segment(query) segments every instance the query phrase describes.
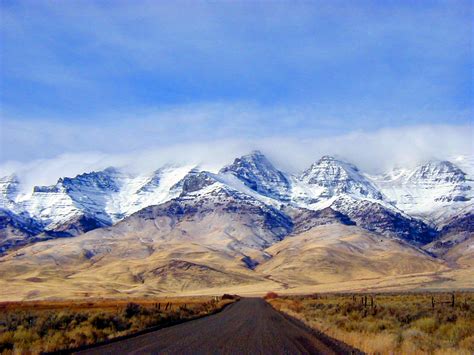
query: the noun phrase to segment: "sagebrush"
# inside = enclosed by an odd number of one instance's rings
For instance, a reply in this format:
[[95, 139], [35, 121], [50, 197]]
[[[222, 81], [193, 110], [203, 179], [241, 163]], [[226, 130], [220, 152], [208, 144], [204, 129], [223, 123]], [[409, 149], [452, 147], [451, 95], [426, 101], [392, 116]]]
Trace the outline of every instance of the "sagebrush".
[[75, 348], [108, 340], [117, 337], [135, 333], [148, 328], [170, 324], [178, 321], [190, 319], [217, 311], [234, 299], [210, 298], [195, 298], [149, 300], [136, 300], [132, 302], [103, 300], [88, 302], [20, 302], [0, 304], [0, 353], [4, 354], [15, 353], [40, 353]]
[[298, 318], [333, 337], [371, 354], [410, 354], [434, 353], [445, 354], [449, 353], [464, 354], [474, 354], [474, 298], [472, 293], [454, 293], [364, 294], [326, 294], [302, 296], [286, 296], [268, 300], [274, 307]]

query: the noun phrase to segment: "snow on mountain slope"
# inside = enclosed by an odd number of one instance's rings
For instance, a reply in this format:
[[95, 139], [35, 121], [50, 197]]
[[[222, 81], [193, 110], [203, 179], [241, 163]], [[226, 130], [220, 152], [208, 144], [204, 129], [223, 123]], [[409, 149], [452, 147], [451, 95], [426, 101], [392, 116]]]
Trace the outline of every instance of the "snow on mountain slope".
[[454, 156], [449, 159], [448, 160], [452, 162], [457, 166], [469, 176], [474, 178], [474, 155], [469, 156], [467, 155], [457, 155], [459, 156]]
[[247, 186], [253, 190], [263, 195], [279, 200], [288, 200], [288, 192], [290, 187], [290, 183], [286, 176], [280, 171], [275, 168], [262, 153], [258, 151], [255, 151], [250, 154], [238, 158], [230, 165], [226, 166], [220, 170], [219, 174], [233, 174]]
[[1, 194], [0, 205], [19, 214], [27, 214], [36, 219], [44, 225], [45, 230], [64, 230], [63, 226], [78, 221], [83, 217], [96, 220], [98, 226], [110, 225], [135, 212], [147, 206], [164, 202], [178, 195], [180, 193], [171, 191], [171, 187], [179, 181], [192, 167], [175, 167], [167, 166], [155, 171], [152, 175], [134, 176], [129, 175], [112, 168], [108, 168], [102, 171], [82, 174], [72, 178], [60, 178], [56, 184], [51, 186], [35, 186], [31, 194], [17, 194], [12, 192], [17, 180], [4, 178], [0, 182], [0, 190]]
[[[0, 179], [0, 207], [14, 215], [35, 221], [49, 234], [59, 236], [76, 235], [88, 230], [114, 224], [126, 217], [149, 206], [162, 204], [173, 199], [207, 201], [210, 209], [213, 201], [218, 205], [228, 203], [228, 198], [213, 200], [217, 196], [231, 196], [234, 200], [282, 211], [288, 207], [318, 211], [329, 207], [345, 215], [365, 229], [419, 243], [426, 243], [432, 241], [434, 230], [417, 218], [422, 218], [438, 228], [462, 211], [473, 210], [473, 178], [449, 161], [437, 161], [429, 162], [411, 170], [401, 169], [379, 176], [371, 176], [363, 173], [355, 166], [347, 162], [328, 156], [323, 157], [300, 175], [285, 174], [273, 166], [261, 152], [256, 151], [236, 159], [233, 163], [222, 168], [217, 174], [205, 171], [196, 166], [163, 166], [151, 174], [131, 175], [113, 168], [82, 174], [72, 178], [62, 178], [53, 186], [37, 186], [30, 194], [20, 193], [18, 178], [14, 175]], [[463, 166], [469, 166], [473, 160], [463, 156], [462, 161]]]
[[109, 207], [110, 213], [113, 213], [120, 219], [148, 206], [160, 204], [178, 196], [181, 191], [172, 188], [190, 172], [194, 166], [179, 166], [167, 165], [157, 170], [152, 175], [141, 175], [134, 177], [128, 177], [127, 181], [122, 181], [121, 189], [118, 194], [113, 195]]
[[432, 240], [432, 231], [421, 222], [414, 219], [401, 211], [389, 201], [385, 197], [377, 188], [372, 181], [359, 171], [354, 165], [332, 157], [324, 156], [299, 176], [293, 179], [292, 192], [293, 201], [298, 206], [314, 210], [320, 210], [329, 207], [346, 215], [359, 225], [366, 229], [387, 235], [400, 237], [406, 240], [421, 243]]
[[397, 208], [381, 201], [366, 199], [345, 194], [340, 196], [333, 201], [329, 207], [346, 215], [359, 226], [367, 230], [379, 233], [380, 234], [398, 238], [420, 245], [430, 242], [436, 235], [436, 231], [421, 221], [410, 216], [397, 209]]
[[15, 202], [14, 202], [16, 198], [19, 193], [19, 186], [20, 182], [17, 176], [13, 174], [13, 175], [2, 177], [0, 179], [0, 208], [8, 210], [15, 210]]
[[444, 221], [455, 215], [468, 206], [473, 207], [474, 197], [474, 180], [454, 164], [448, 161], [430, 161], [411, 170], [399, 169], [383, 176], [373, 178], [374, 183], [395, 206], [409, 215], [422, 218], [439, 227], [443, 225]]
[[280, 204], [276, 201], [270, 198], [260, 195], [251, 189], [235, 176], [226, 174], [222, 175], [193, 169], [180, 181], [176, 185], [172, 187], [172, 190], [176, 190], [181, 192], [179, 196], [176, 200], [187, 201], [201, 205], [204, 203], [212, 210], [212, 206], [219, 207], [220, 205], [233, 203], [236, 206], [227, 208], [233, 208], [238, 212], [237, 202], [241, 202], [244, 205], [252, 205], [266, 210], [279, 211]]
[[43, 222], [47, 230], [53, 230], [65, 223], [85, 215], [90, 216], [97, 220], [103, 226], [113, 224], [115, 215], [106, 213], [106, 207], [111, 195], [118, 193], [122, 174], [113, 168], [109, 168], [102, 171], [81, 174], [73, 178], [60, 178], [56, 184], [51, 186], [35, 186], [33, 190], [32, 194], [19, 196], [16, 201], [19, 208], [25, 210], [33, 217], [38, 219]]
[[319, 209], [331, 204], [329, 201], [337, 196], [344, 194], [376, 200], [383, 200], [383, 196], [371, 182], [361, 174], [361, 172], [352, 164], [334, 158], [329, 156], [323, 156], [320, 160], [311, 165], [311, 167], [293, 180], [292, 193], [292, 199], [298, 204], [314, 209]]

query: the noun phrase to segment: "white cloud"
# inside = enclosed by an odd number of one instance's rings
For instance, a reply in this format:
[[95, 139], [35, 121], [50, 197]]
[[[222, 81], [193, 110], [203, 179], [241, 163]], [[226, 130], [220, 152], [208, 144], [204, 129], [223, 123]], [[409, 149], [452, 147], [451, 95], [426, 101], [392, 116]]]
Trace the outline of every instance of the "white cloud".
[[[357, 110], [353, 108], [335, 108], [322, 105], [291, 105], [267, 107], [247, 102], [195, 104], [142, 109], [137, 108], [129, 111], [113, 111], [69, 120], [65, 117], [0, 117], [0, 163], [9, 160], [26, 162], [66, 154], [94, 151], [109, 154], [126, 154], [131, 151], [142, 151], [179, 145], [224, 141], [253, 141], [261, 143], [272, 137], [278, 137], [279, 142], [296, 140], [310, 146], [314, 145], [314, 139], [318, 142], [333, 141], [332, 137], [344, 135], [345, 140], [353, 140], [353, 145], [360, 145], [360, 141], [373, 139], [374, 131], [380, 127], [398, 125], [407, 128], [389, 128], [376, 131], [378, 136], [385, 134], [389, 142], [393, 132], [404, 132], [400, 135], [432, 135], [440, 132], [429, 129], [439, 122], [465, 122], [470, 112], [414, 112], [410, 115], [402, 115], [397, 112], [383, 112], [369, 109]], [[459, 133], [461, 142], [465, 142], [463, 137], [471, 131], [461, 128]], [[457, 130], [463, 126], [446, 124], [447, 130]], [[411, 124], [413, 117], [422, 117], [415, 120], [419, 125]], [[408, 143], [415, 145], [418, 137]], [[457, 140], [454, 134], [449, 140]], [[368, 132], [366, 137], [362, 132]]]
[[335, 155], [354, 163], [364, 171], [371, 173], [380, 173], [396, 166], [411, 167], [421, 162], [432, 159], [451, 159], [458, 155], [473, 155], [473, 131], [471, 126], [425, 125], [383, 129], [370, 132], [357, 131], [342, 135], [328, 135], [311, 138], [286, 137], [238, 138], [216, 139], [205, 141], [185, 142], [163, 146], [151, 146], [147, 148], [117, 153], [83, 152], [65, 153], [46, 159], [38, 159], [26, 162], [8, 161], [0, 165], [1, 176], [16, 172], [24, 182], [25, 188], [29, 189], [34, 185], [44, 185], [53, 184], [60, 176], [74, 176], [80, 173], [102, 169], [113, 165], [134, 173], [150, 172], [167, 163], [184, 164], [199, 164], [206, 169], [215, 170], [231, 161], [236, 157], [255, 149], [260, 149], [281, 169], [292, 172], [302, 171], [323, 155]]

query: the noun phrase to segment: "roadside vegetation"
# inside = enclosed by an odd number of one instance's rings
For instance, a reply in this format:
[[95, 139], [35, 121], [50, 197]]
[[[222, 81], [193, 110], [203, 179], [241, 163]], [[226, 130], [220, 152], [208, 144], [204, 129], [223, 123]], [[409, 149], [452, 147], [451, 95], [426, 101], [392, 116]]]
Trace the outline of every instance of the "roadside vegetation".
[[97, 343], [139, 332], [149, 328], [164, 326], [216, 312], [226, 305], [237, 300], [236, 296], [225, 295], [221, 297], [199, 297], [148, 299], [138, 299], [130, 301], [111, 300], [79, 301], [62, 301], [14, 302], [0, 303], [0, 354], [6, 354], [28, 353], [32, 354], [69, 349]]
[[369, 354], [474, 354], [474, 293], [424, 293], [376, 294], [319, 294], [304, 296], [279, 296], [270, 292], [265, 299], [275, 308], [303, 321], [310, 326]]

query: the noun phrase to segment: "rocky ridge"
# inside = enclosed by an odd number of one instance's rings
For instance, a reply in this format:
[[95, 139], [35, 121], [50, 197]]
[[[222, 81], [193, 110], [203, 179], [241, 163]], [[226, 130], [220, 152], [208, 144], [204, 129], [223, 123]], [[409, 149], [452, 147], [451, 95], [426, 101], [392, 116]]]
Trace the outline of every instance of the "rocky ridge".
[[2, 211], [2, 223], [0, 227], [0, 247], [4, 250], [37, 241], [40, 234], [44, 238], [75, 236], [93, 229], [110, 226], [139, 211], [171, 201], [189, 211], [194, 207], [206, 207], [209, 213], [221, 206], [226, 206], [227, 211], [248, 213], [248, 205], [259, 207], [251, 213], [265, 214], [284, 225], [285, 235], [293, 234], [295, 223], [289, 211], [333, 211], [332, 219], [355, 224], [370, 231], [405, 240], [418, 245], [431, 243], [444, 234], [443, 228], [464, 211], [472, 211], [473, 197], [473, 179], [453, 163], [445, 161], [430, 161], [411, 170], [398, 170], [376, 177], [365, 174], [352, 164], [329, 156], [324, 156], [299, 175], [287, 174], [279, 170], [260, 152], [256, 151], [236, 159], [217, 173], [208, 172], [193, 166], [165, 166], [148, 175], [133, 176], [114, 168], [79, 175], [72, 178], [62, 178], [53, 186], [36, 186], [30, 194], [21, 193], [19, 187], [21, 183], [16, 175], [0, 178], [0, 207]]

